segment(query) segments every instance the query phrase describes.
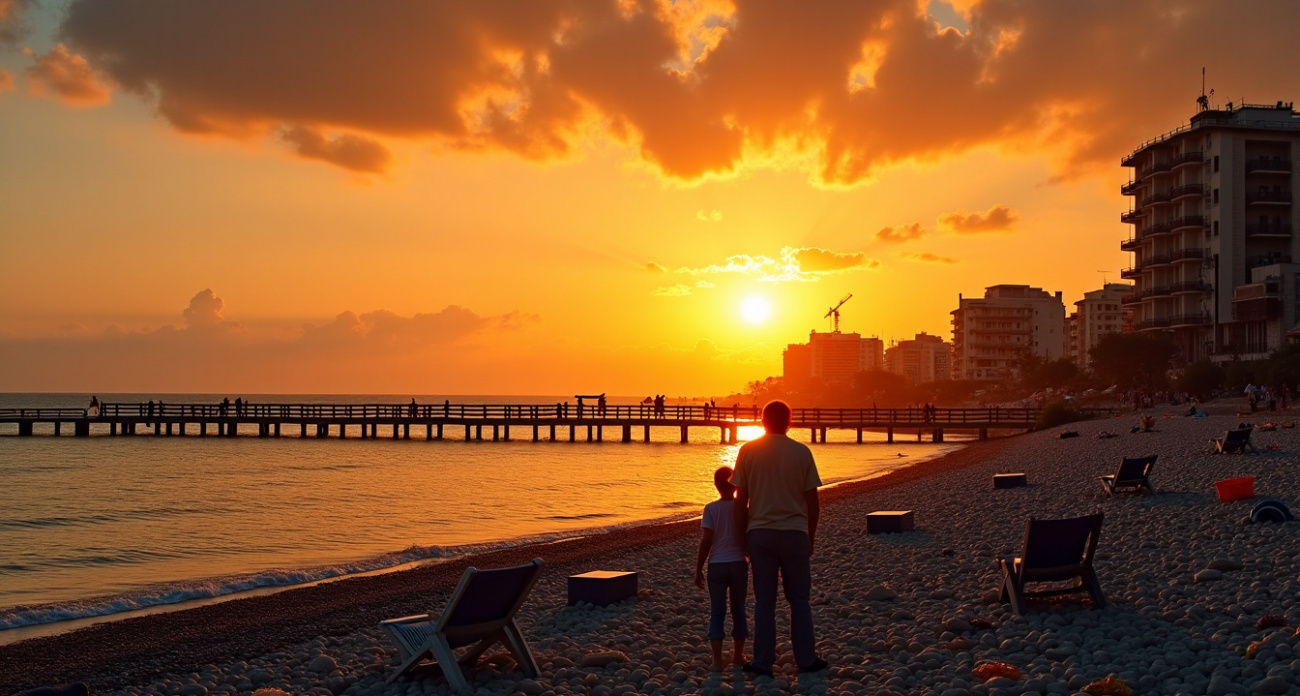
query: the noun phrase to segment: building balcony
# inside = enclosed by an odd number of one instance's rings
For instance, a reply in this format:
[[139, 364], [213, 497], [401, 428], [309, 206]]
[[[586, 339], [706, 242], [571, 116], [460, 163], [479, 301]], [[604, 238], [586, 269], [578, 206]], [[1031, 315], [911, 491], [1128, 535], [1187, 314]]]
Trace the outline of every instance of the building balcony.
[[1198, 261], [1203, 260], [1206, 254], [1205, 249], [1201, 248], [1190, 248], [1174, 251], [1171, 256], [1174, 262], [1191, 260]]
[[1192, 215], [1174, 219], [1169, 225], [1171, 230], [1177, 230], [1190, 227], [1204, 228], [1206, 221], [1204, 216], [1200, 215]]
[[1292, 171], [1292, 164], [1291, 160], [1274, 157], [1270, 158], [1263, 158], [1248, 160], [1245, 165], [1245, 172], [1248, 174], [1290, 174]]
[[1245, 225], [1245, 233], [1248, 238], [1267, 238], [1288, 239], [1291, 237], [1292, 227], [1290, 223], [1271, 223], [1267, 224], [1249, 224]]
[[1288, 205], [1292, 202], [1292, 193], [1289, 191], [1254, 191], [1256, 192], [1246, 192], [1245, 199], [1247, 205], [1277, 206]]
[[1252, 269], [1259, 267], [1280, 264], [1288, 264], [1292, 263], [1292, 256], [1287, 254], [1274, 253], [1248, 258], [1246, 262], [1246, 268], [1248, 272]]
[[1173, 292], [1173, 285], [1162, 285], [1152, 287], [1140, 293], [1152, 298], [1172, 296]]
[[1138, 171], [1137, 179], [1141, 180], [1153, 175], [1169, 172], [1173, 165], [1168, 161], [1162, 161], [1153, 163], [1144, 168]]
[[1138, 230], [1136, 234], [1137, 238], [1141, 239], [1145, 239], [1170, 233], [1173, 229], [1169, 223], [1158, 223], [1148, 225]]
[[1121, 250], [1126, 251], [1134, 251], [1142, 245], [1142, 240], [1137, 237], [1130, 237], [1130, 238], [1122, 240], [1120, 244]]
[[1121, 277], [1127, 279], [1135, 279], [1141, 275], [1143, 269], [1139, 267], [1130, 267], [1121, 269], [1120, 272]]
[[1156, 329], [1167, 328], [1172, 324], [1170, 318], [1154, 318], [1136, 322], [1133, 327], [1139, 331]]
[[1139, 208], [1146, 208], [1153, 205], [1167, 203], [1172, 200], [1172, 190], [1165, 190], [1153, 193], [1141, 199], [1139, 203]]
[[1281, 296], [1279, 284], [1275, 281], [1268, 281], [1263, 283], [1256, 283], [1239, 286], [1233, 289], [1232, 310], [1233, 321], [1265, 321], [1278, 318], [1281, 314]]
[[1121, 222], [1125, 223], [1136, 224], [1142, 215], [1142, 210], [1134, 209], [1121, 214], [1120, 218]]
[[1132, 180], [1121, 186], [1121, 192], [1123, 195], [1130, 196], [1135, 195], [1137, 190], [1140, 188], [1141, 182], [1137, 180]]
[[1138, 265], [1143, 270], [1157, 266], [1172, 264], [1172, 256], [1169, 254], [1162, 254], [1160, 255], [1152, 255], [1141, 261]]
[[1191, 151], [1175, 156], [1168, 161], [1171, 169], [1179, 168], [1193, 164], [1200, 165], [1204, 163], [1203, 151]]
[[1169, 325], [1171, 328], [1206, 325], [1211, 323], [1210, 314], [1202, 312], [1176, 315], [1169, 319]]
[[1173, 294], [1192, 293], [1200, 293], [1212, 291], [1212, 286], [1206, 282], [1199, 279], [1194, 281], [1189, 281], [1173, 284], [1171, 288]]
[[1170, 192], [1171, 199], [1176, 200], [1191, 196], [1199, 196], [1204, 194], [1206, 190], [1206, 185], [1199, 183], [1192, 183], [1173, 188]]

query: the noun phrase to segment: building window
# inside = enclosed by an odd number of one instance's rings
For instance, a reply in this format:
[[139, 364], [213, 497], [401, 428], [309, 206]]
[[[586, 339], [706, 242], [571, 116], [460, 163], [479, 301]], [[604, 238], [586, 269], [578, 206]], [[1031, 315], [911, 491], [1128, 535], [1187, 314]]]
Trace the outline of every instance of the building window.
[[1219, 188], [1214, 188], [1212, 192], [1212, 202], [1215, 206], [1219, 204]]
[[1219, 172], [1219, 156], [1213, 156], [1213, 172]]

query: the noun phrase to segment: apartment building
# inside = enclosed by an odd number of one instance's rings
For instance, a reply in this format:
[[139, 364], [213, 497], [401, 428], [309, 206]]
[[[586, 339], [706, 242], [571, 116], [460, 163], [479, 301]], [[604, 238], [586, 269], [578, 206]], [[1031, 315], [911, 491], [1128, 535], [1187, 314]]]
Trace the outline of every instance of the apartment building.
[[915, 335], [914, 339], [898, 341], [884, 351], [885, 370], [903, 376], [912, 384], [918, 384], [950, 379], [951, 370], [951, 346], [943, 338], [922, 332]]
[[1026, 353], [1033, 353], [1046, 360], [1057, 360], [1065, 355], [1065, 310], [1061, 292], [1050, 293], [1039, 288], [1022, 285], [997, 285], [986, 288], [984, 298], [965, 298], [959, 294], [959, 307], [951, 312], [953, 331], [952, 356], [952, 375], [955, 380], [1000, 380], [1015, 377], [1018, 373], [1018, 366]]
[[1132, 285], [1123, 283], [1106, 283], [1103, 288], [1085, 293], [1083, 298], [1074, 303], [1075, 311], [1066, 319], [1066, 356], [1085, 370], [1091, 366], [1091, 351], [1105, 334], [1124, 332], [1126, 322], [1124, 304], [1125, 298], [1132, 294], [1134, 289]]
[[1300, 151], [1300, 117], [1291, 103], [1227, 105], [1226, 109], [1212, 109], [1204, 98], [1201, 111], [1191, 118], [1189, 124], [1145, 142], [1121, 160], [1122, 166], [1134, 168], [1132, 179], [1120, 189], [1135, 202], [1119, 219], [1133, 226], [1131, 236], [1121, 242], [1121, 249], [1133, 253], [1133, 264], [1121, 273], [1136, 284], [1121, 304], [1132, 311], [1134, 330], [1167, 332], [1174, 337], [1184, 359], [1241, 357], [1259, 358], [1278, 348], [1300, 323], [1300, 290], [1296, 223], [1294, 163]]
[[878, 337], [863, 337], [858, 333], [824, 332], [812, 331], [808, 344], [789, 344], [783, 354], [783, 377], [787, 384], [796, 389], [813, 381], [832, 382], [848, 381], [859, 372], [884, 369], [884, 342]]

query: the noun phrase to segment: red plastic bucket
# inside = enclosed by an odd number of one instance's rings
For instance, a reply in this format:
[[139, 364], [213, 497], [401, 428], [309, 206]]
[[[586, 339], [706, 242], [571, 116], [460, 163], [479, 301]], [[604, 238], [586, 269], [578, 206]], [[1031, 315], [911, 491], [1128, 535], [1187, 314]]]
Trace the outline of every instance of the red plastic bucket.
[[1214, 484], [1220, 501], [1225, 502], [1254, 498], [1254, 477], [1240, 477], [1219, 481]]

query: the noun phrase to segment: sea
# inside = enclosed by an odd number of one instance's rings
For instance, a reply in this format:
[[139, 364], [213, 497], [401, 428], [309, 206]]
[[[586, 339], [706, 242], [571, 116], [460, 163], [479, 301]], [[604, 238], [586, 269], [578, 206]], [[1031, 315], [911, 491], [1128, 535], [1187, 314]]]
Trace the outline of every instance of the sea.
[[[87, 439], [38, 427], [34, 437], [18, 437], [16, 425], [0, 425], [0, 643], [71, 629], [87, 623], [366, 573], [380, 572], [506, 547], [542, 543], [620, 528], [695, 517], [715, 495], [713, 471], [733, 464], [740, 444], [720, 444], [716, 428], [692, 428], [690, 444], [681, 444], [677, 426], [651, 428], [651, 441], [623, 443], [607, 430], [604, 442], [567, 442], [531, 441], [531, 429], [509, 442], [465, 441], [461, 430], [450, 427], [443, 441], [425, 441], [423, 429], [413, 429], [411, 440], [378, 439], [299, 438], [291, 427], [279, 438], [237, 437], [153, 436], [113, 437], [97, 427]], [[826, 443], [811, 444], [822, 478], [829, 485], [868, 478], [954, 450], [960, 443], [884, 442], [884, 435], [868, 433], [860, 446], [853, 431], [831, 431]], [[103, 402], [213, 403], [240, 395], [255, 403], [383, 403], [552, 404], [574, 398], [557, 396], [97, 394]], [[90, 394], [0, 394], [0, 407], [87, 407]], [[741, 428], [740, 439], [761, 436], [761, 428]], [[609, 398], [610, 405], [641, 402], [639, 398]], [[791, 434], [808, 442], [807, 432]]]

